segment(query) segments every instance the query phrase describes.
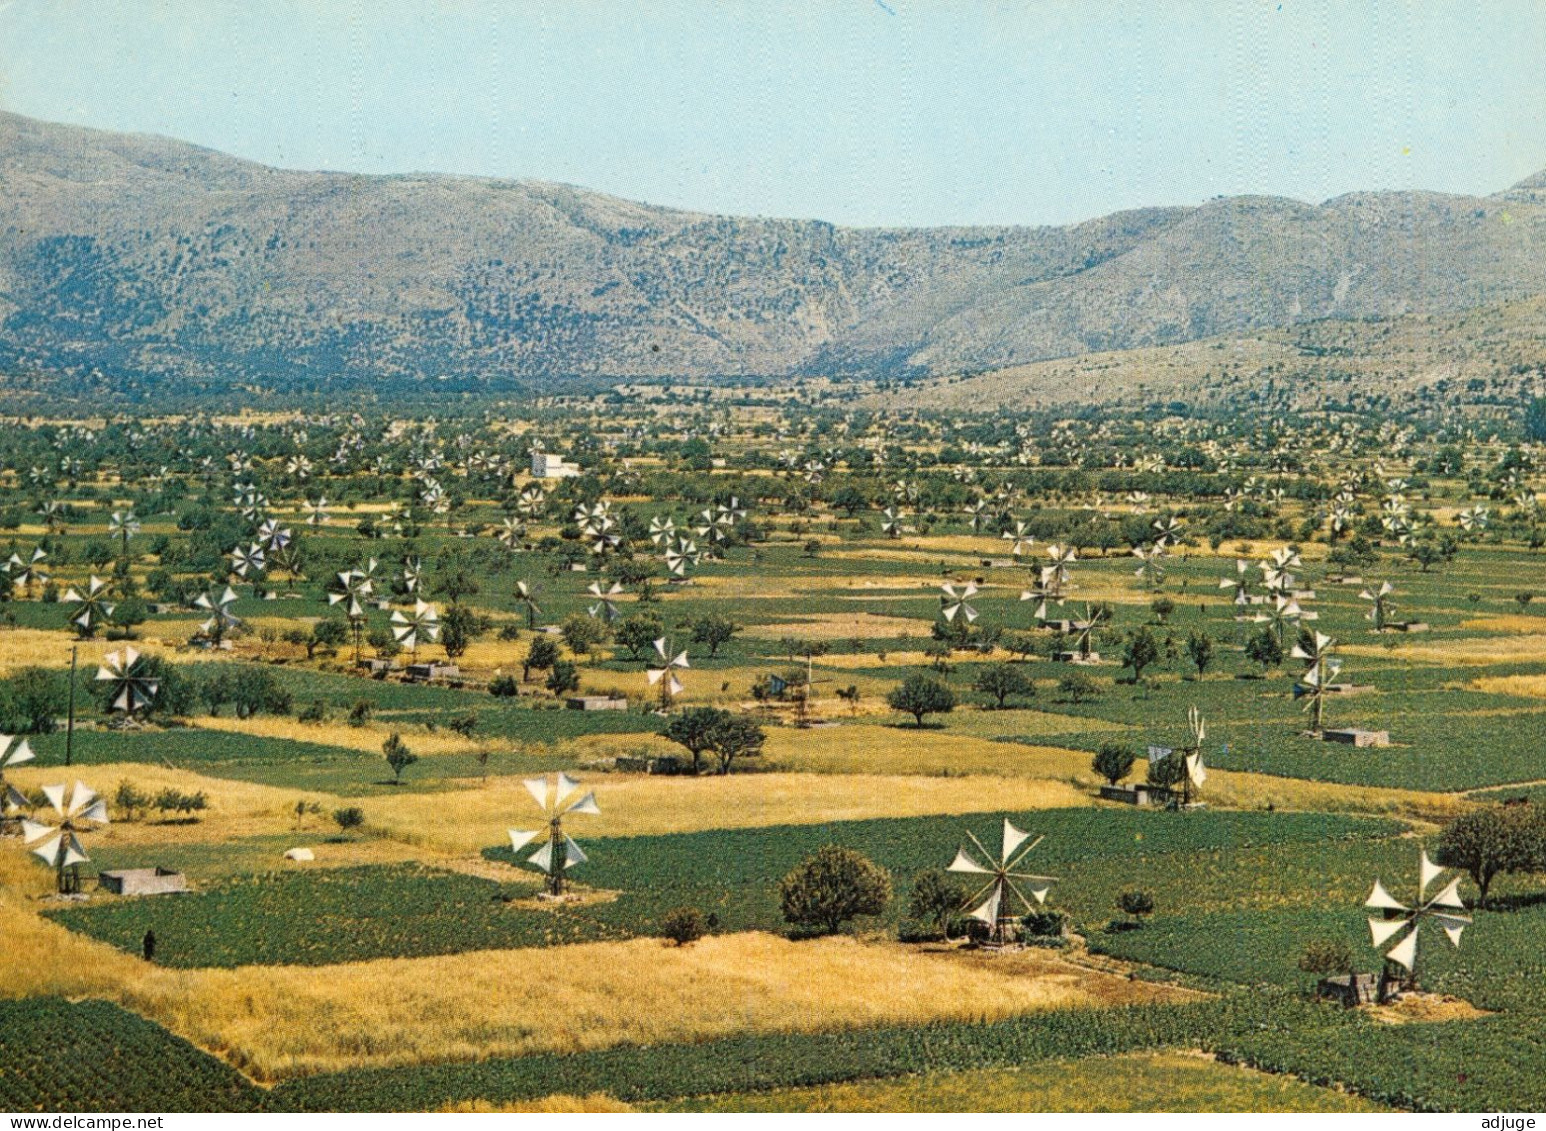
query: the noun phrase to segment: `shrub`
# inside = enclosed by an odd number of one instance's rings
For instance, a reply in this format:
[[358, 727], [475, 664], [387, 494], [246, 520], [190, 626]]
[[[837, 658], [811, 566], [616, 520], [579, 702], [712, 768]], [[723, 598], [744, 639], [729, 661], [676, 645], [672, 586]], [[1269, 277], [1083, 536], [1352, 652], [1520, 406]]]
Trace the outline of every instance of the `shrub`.
[[346, 720], [350, 726], [359, 727], [365, 726], [373, 715], [375, 710], [375, 702], [365, 699], [356, 700], [351, 707]]
[[911, 941], [925, 941], [942, 937], [950, 920], [962, 907], [967, 894], [962, 884], [943, 869], [931, 868], [920, 872], [915, 876], [909, 897], [908, 918], [933, 932]]
[[1296, 963], [1297, 967], [1303, 972], [1325, 976], [1349, 974], [1354, 973], [1354, 955], [1347, 943], [1339, 939], [1321, 938], [1306, 943]]
[[490, 695], [502, 698], [509, 698], [519, 696], [519, 686], [513, 675], [506, 674], [494, 677], [489, 683], [488, 688]]
[[1022, 930], [1027, 937], [1048, 939], [1055, 938], [1062, 938], [1066, 932], [1068, 924], [1068, 917], [1063, 911], [1049, 908], [1032, 911], [1023, 916], [1021, 920]]
[[1132, 748], [1122, 743], [1108, 742], [1102, 744], [1093, 760], [1092, 767], [1095, 772], [1114, 786], [1129, 774], [1136, 760], [1136, 753]]
[[365, 821], [364, 810], [358, 807], [352, 806], [336, 809], [332, 815], [333, 819], [343, 833], [362, 827]]
[[707, 930], [705, 916], [698, 908], [690, 906], [676, 907], [664, 914], [661, 923], [661, 932], [662, 936], [675, 942], [678, 946], [687, 945], [703, 937]]
[[1151, 914], [1155, 908], [1153, 897], [1146, 891], [1134, 889], [1129, 889], [1120, 893], [1117, 899], [1117, 908], [1141, 924], [1144, 916]]

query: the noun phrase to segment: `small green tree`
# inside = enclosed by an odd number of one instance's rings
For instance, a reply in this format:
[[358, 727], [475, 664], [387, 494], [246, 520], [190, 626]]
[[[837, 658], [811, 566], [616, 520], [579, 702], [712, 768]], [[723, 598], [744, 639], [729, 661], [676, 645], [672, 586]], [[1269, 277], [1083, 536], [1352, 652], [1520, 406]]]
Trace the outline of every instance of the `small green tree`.
[[342, 833], [347, 833], [364, 825], [365, 821], [365, 815], [363, 809], [351, 806], [334, 810], [332, 817]]
[[908, 917], [916, 922], [930, 926], [937, 935], [943, 935], [951, 918], [962, 908], [967, 896], [964, 886], [950, 874], [939, 868], [931, 868], [920, 872], [915, 876], [909, 897]]
[[123, 820], [133, 822], [136, 818], [136, 814], [142, 816], [151, 803], [150, 796], [130, 781], [124, 780], [119, 783], [114, 796], [114, 804], [122, 815]]
[[1123, 664], [1132, 669], [1135, 683], [1141, 681], [1143, 669], [1159, 661], [1161, 654], [1159, 644], [1152, 631], [1146, 626], [1141, 626], [1129, 634], [1123, 650]]
[[1434, 859], [1438, 864], [1466, 871], [1478, 888], [1480, 903], [1485, 905], [1492, 882], [1499, 874], [1546, 871], [1546, 819], [1535, 805], [1492, 805], [1461, 815], [1445, 826], [1441, 833]]
[[1162, 625], [1166, 623], [1168, 618], [1175, 610], [1175, 601], [1165, 595], [1156, 598], [1151, 602], [1150, 609], [1154, 613], [1157, 623]]
[[735, 760], [739, 758], [754, 757], [761, 754], [766, 738], [763, 728], [750, 718], [737, 715], [730, 715], [715, 726], [711, 733], [711, 748], [717, 758], [719, 774], [724, 775], [729, 773]]
[[562, 622], [561, 633], [564, 641], [575, 655], [588, 655], [591, 649], [606, 639], [608, 629], [601, 620], [580, 614], [572, 614]]
[[704, 936], [707, 930], [706, 919], [702, 911], [695, 907], [685, 906], [672, 909], [666, 912], [661, 921], [661, 935], [680, 946], [684, 946], [696, 941]]
[[546, 635], [540, 635], [532, 638], [528, 645], [526, 654], [522, 661], [522, 682], [529, 682], [531, 670], [544, 671], [550, 670], [560, 657], [559, 647], [556, 642]]
[[572, 661], [560, 659], [554, 662], [549, 672], [545, 685], [547, 689], [556, 696], [562, 696], [577, 691], [581, 682], [578, 668]]
[[1009, 697], [1034, 695], [1035, 684], [1022, 668], [1005, 662], [999, 662], [982, 666], [973, 684], [973, 691], [993, 697], [997, 708], [1003, 709]]
[[1268, 626], [1263, 626], [1248, 638], [1244, 647], [1244, 653], [1247, 659], [1260, 666], [1264, 677], [1271, 669], [1281, 665], [1284, 659], [1284, 649], [1276, 633]]
[[1152, 913], [1156, 907], [1153, 897], [1147, 891], [1130, 889], [1120, 893], [1117, 900], [1117, 906], [1123, 913], [1133, 918], [1136, 922], [1141, 923], [1144, 917]]
[[659, 617], [647, 614], [628, 616], [614, 626], [614, 638], [618, 644], [627, 649], [632, 659], [639, 660], [645, 651], [651, 647], [654, 640], [662, 637], [665, 633], [664, 625]]
[[1129, 774], [1136, 760], [1136, 753], [1129, 745], [1115, 742], [1103, 743], [1093, 758], [1092, 769], [1114, 787]]
[[383, 744], [383, 753], [394, 774], [394, 785], [400, 785], [402, 771], [418, 761], [418, 757], [413, 754], [397, 732], [392, 732]]
[[694, 620], [691, 625], [691, 639], [693, 643], [701, 644], [709, 648], [710, 656], [717, 656], [717, 649], [727, 643], [742, 630], [740, 625], [725, 617], [711, 614]]
[[712, 749], [717, 728], [732, 717], [728, 711], [712, 707], [691, 707], [682, 711], [670, 719], [663, 734], [668, 739], [684, 747], [691, 754], [693, 773], [700, 772], [702, 755]]
[[1303, 972], [1322, 976], [1352, 974], [1355, 967], [1353, 952], [1347, 943], [1339, 939], [1323, 938], [1309, 941], [1304, 946], [1296, 962], [1297, 967]]
[[310, 634], [304, 642], [308, 659], [313, 659], [318, 650], [335, 653], [349, 638], [349, 627], [343, 620], [332, 618], [324, 618], [313, 624]]
[[917, 726], [922, 727], [925, 716], [938, 713], [948, 713], [954, 709], [957, 702], [955, 694], [949, 686], [939, 680], [923, 674], [915, 673], [907, 677], [901, 685], [890, 692], [887, 697], [887, 703], [894, 710], [913, 715]]
[[1098, 690], [1094, 681], [1088, 674], [1074, 669], [1061, 677], [1058, 684], [1059, 693], [1070, 703], [1079, 704], [1096, 697]]
[[1196, 669], [1199, 681], [1203, 678], [1215, 655], [1214, 642], [1206, 632], [1198, 630], [1189, 634], [1185, 645], [1187, 654]]
[[837, 933], [844, 923], [860, 915], [878, 915], [883, 913], [893, 893], [890, 874], [856, 851], [835, 845], [826, 845], [792, 869], [778, 884], [781, 910], [786, 921], [799, 927], [827, 934]]

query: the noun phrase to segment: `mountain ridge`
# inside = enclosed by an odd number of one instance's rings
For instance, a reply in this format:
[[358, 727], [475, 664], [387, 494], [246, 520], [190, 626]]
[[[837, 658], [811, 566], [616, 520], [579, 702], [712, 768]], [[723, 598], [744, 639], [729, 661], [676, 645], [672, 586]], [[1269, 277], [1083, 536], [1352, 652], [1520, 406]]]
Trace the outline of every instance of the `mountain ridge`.
[[1421, 192], [1348, 193], [1318, 205], [1272, 196], [1220, 197], [1200, 205], [1133, 209], [1065, 226], [847, 228], [817, 220], [729, 217], [644, 204], [562, 183], [426, 173], [376, 175], [279, 169], [167, 138], [57, 125], [0, 112], [0, 368], [144, 387], [255, 383], [274, 388], [450, 377], [473, 382], [507, 379], [550, 390], [576, 378], [722, 377], [846, 374], [907, 378], [990, 369], [1098, 351], [1165, 345], [1309, 320], [1450, 312], [1546, 292], [1546, 170], [1488, 198]]

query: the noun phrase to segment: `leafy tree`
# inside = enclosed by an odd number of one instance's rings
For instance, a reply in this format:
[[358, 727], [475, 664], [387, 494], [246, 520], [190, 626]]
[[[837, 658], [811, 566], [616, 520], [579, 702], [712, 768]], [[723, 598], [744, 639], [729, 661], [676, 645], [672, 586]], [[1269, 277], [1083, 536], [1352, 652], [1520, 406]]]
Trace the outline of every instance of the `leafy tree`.
[[[66, 673], [34, 666], [21, 669], [0, 683], [0, 729], [9, 734], [22, 733], [39, 734], [53, 731], [56, 719], [68, 710], [69, 678]], [[111, 695], [99, 693], [99, 705], [105, 710]]]
[[313, 659], [318, 650], [335, 653], [349, 638], [349, 627], [343, 620], [334, 618], [324, 618], [313, 624], [310, 635], [304, 642], [308, 659]]
[[1444, 866], [1464, 870], [1478, 886], [1481, 904], [1485, 904], [1491, 884], [1498, 874], [1546, 870], [1546, 818], [1532, 804], [1490, 806], [1467, 813], [1450, 822], [1442, 831], [1434, 860]]
[[413, 754], [397, 732], [392, 732], [383, 744], [383, 753], [387, 762], [394, 774], [394, 785], [400, 785], [402, 771], [418, 761], [418, 756]]
[[149, 607], [139, 596], [129, 596], [117, 601], [110, 621], [128, 639], [134, 639], [134, 630], [149, 618]]
[[737, 715], [730, 715], [712, 729], [710, 746], [718, 761], [718, 772], [722, 775], [729, 773], [733, 763], [738, 758], [759, 756], [767, 738], [763, 728], [752, 719]]
[[614, 626], [614, 637], [618, 644], [628, 649], [632, 659], [638, 660], [654, 641], [664, 635], [664, 625], [659, 617], [649, 614], [640, 614], [627, 617]]
[[663, 733], [666, 738], [682, 746], [691, 754], [693, 773], [699, 773], [702, 754], [712, 749], [717, 728], [732, 717], [728, 711], [712, 707], [692, 707], [681, 712], [671, 719]]
[[477, 726], [478, 718], [475, 712], [468, 712], [451, 716], [446, 724], [449, 729], [467, 739], [471, 738]]
[[1284, 651], [1281, 642], [1269, 626], [1263, 626], [1248, 638], [1244, 647], [1244, 653], [1247, 659], [1261, 666], [1264, 677], [1272, 667], [1280, 666], [1284, 659]]
[[365, 815], [363, 809], [353, 806], [337, 809], [331, 814], [340, 831], [345, 833], [363, 826], [365, 821]]
[[781, 909], [786, 922], [827, 934], [837, 933], [845, 922], [861, 915], [878, 915], [883, 913], [893, 893], [890, 874], [858, 852], [835, 845], [826, 845], [792, 869], [778, 884]]
[[1158, 623], [1165, 624], [1168, 617], [1175, 611], [1175, 602], [1170, 598], [1165, 596], [1155, 597], [1150, 606]]
[[1147, 784], [1164, 789], [1170, 789], [1180, 784], [1186, 772], [1184, 759], [1177, 754], [1158, 761], [1150, 760], [1146, 777]]
[[511, 674], [500, 674], [489, 681], [488, 690], [492, 696], [504, 698], [515, 697], [519, 695], [519, 688], [517, 682]]
[[1161, 654], [1159, 644], [1152, 631], [1146, 626], [1140, 626], [1129, 635], [1123, 650], [1123, 664], [1133, 669], [1135, 683], [1141, 681], [1142, 673], [1145, 668], [1159, 661]]
[[901, 685], [890, 692], [887, 697], [887, 704], [894, 710], [913, 715], [917, 726], [922, 727], [925, 716], [938, 713], [947, 713], [953, 710], [957, 703], [955, 694], [950, 687], [938, 679], [918, 673], [907, 676]]
[[550, 670], [559, 659], [560, 655], [557, 643], [544, 634], [535, 637], [529, 642], [527, 652], [522, 661], [522, 682], [529, 682], [531, 670], [544, 671]]
[[1141, 923], [1144, 916], [1151, 914], [1155, 908], [1154, 898], [1147, 891], [1130, 889], [1120, 893], [1117, 900], [1119, 910]]
[[966, 888], [954, 877], [940, 868], [929, 868], [915, 875], [909, 898], [908, 917], [917, 922], [931, 926], [938, 935], [943, 935], [950, 919], [962, 908], [967, 896]]
[[1527, 407], [1524, 420], [1525, 433], [1530, 440], [1538, 442], [1546, 441], [1546, 397], [1536, 397]]
[[1092, 766], [1094, 771], [1114, 786], [1129, 774], [1136, 760], [1136, 753], [1131, 747], [1121, 743], [1109, 742], [1102, 744], [1093, 759]]
[[681, 946], [687, 945], [703, 937], [707, 931], [706, 918], [699, 908], [688, 906], [673, 908], [666, 912], [661, 921], [661, 935]]
[[1079, 704], [1096, 697], [1097, 687], [1093, 679], [1084, 672], [1076, 670], [1069, 672], [1060, 678], [1058, 685], [1059, 693], [1072, 704]]
[[578, 690], [580, 686], [580, 675], [577, 667], [571, 660], [557, 659], [552, 665], [545, 684], [546, 688], [556, 696], [561, 696]]
[[376, 705], [371, 700], [359, 699], [352, 704], [346, 719], [349, 725], [357, 728], [365, 726], [374, 713]]
[[440, 643], [448, 658], [455, 659], [463, 655], [472, 641], [483, 635], [492, 627], [492, 622], [487, 617], [461, 605], [451, 604], [441, 619]]
[[598, 619], [576, 613], [572, 614], [563, 621], [561, 628], [562, 638], [575, 655], [588, 655], [590, 650], [604, 640], [607, 634], [606, 626]]
[[122, 815], [123, 820], [133, 822], [136, 812], [142, 815], [151, 803], [151, 797], [128, 780], [120, 781], [114, 796], [114, 803]]
[[1017, 632], [1011, 632], [1004, 635], [1001, 642], [1006, 651], [1023, 661], [1036, 653], [1038, 645], [1035, 637], [1031, 633]]
[[1021, 668], [1008, 663], [985, 664], [978, 673], [973, 685], [973, 691], [993, 697], [998, 708], [1002, 709], [1009, 697], [1034, 695], [1035, 689], [1034, 683]]
[[697, 619], [691, 623], [691, 639], [693, 643], [702, 644], [709, 648], [710, 656], [717, 656], [717, 650], [742, 630], [741, 626], [727, 618], [716, 614], [712, 614]]
[[478, 595], [480, 588], [476, 576], [466, 564], [460, 561], [455, 561], [438, 576], [435, 583], [435, 592], [445, 597], [452, 606], [459, 605], [463, 597]]
[[1206, 632], [1199, 630], [1189, 634], [1185, 646], [1188, 657], [1196, 668], [1199, 680], [1203, 678], [1215, 655], [1215, 648], [1213, 640]]

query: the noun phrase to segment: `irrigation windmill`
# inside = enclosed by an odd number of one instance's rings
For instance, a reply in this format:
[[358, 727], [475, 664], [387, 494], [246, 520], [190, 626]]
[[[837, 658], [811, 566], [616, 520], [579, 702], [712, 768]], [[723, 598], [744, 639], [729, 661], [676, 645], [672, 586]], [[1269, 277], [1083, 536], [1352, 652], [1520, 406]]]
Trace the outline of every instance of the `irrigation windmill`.
[[1232, 603], [1239, 607], [1249, 604], [1251, 582], [1251, 564], [1243, 559], [1235, 559], [1235, 577], [1224, 576], [1218, 583], [1219, 589], [1231, 589], [1234, 593]]
[[516, 517], [508, 517], [503, 520], [501, 527], [496, 536], [499, 542], [512, 552], [517, 552], [523, 549], [526, 535], [526, 525], [523, 519]]
[[[551, 897], [563, 895], [567, 870], [588, 860], [580, 848], [563, 830], [563, 818], [573, 815], [599, 815], [600, 811], [592, 790], [572, 801], [581, 783], [560, 771], [551, 786], [546, 776], [522, 780], [547, 819], [546, 838], [541, 847], [526, 860], [547, 874], [546, 888]], [[523, 830], [509, 829], [513, 851], [517, 853], [545, 834], [543, 830]]]
[[1281, 592], [1275, 592], [1269, 605], [1264, 606], [1264, 611], [1255, 615], [1253, 619], [1255, 623], [1267, 624], [1278, 638], [1280, 645], [1285, 642], [1289, 626], [1297, 626], [1303, 621], [1319, 619], [1317, 613], [1304, 610], [1294, 598]]
[[413, 610], [406, 614], [401, 610], [394, 610], [389, 618], [394, 639], [399, 645], [408, 649], [413, 660], [417, 660], [417, 649], [421, 640], [436, 642], [440, 639], [441, 626], [438, 612], [434, 606], [421, 599], [416, 599]]
[[82, 782], [77, 781], [69, 792], [64, 784], [43, 786], [42, 791], [58, 818], [54, 823], [47, 823], [29, 819], [23, 820], [23, 839], [29, 846], [40, 840], [45, 842], [30, 850], [56, 871], [57, 889], [60, 894], [73, 894], [80, 890], [79, 865], [90, 860], [78, 838], [110, 822], [106, 802]]
[[96, 681], [109, 684], [109, 705], [111, 710], [122, 714], [126, 723], [135, 723], [137, 714], [150, 706], [159, 688], [159, 680], [147, 673], [143, 658], [132, 646], [126, 646], [122, 652], [115, 651], [107, 653], [95, 677]]
[[1095, 655], [1092, 649], [1093, 637], [1098, 628], [1110, 616], [1105, 606], [1086, 604], [1083, 618], [1074, 621], [1072, 625], [1075, 634], [1074, 651], [1081, 662], [1087, 663], [1094, 662]]
[[649, 686], [660, 688], [662, 709], [669, 709], [675, 697], [684, 690], [684, 686], [677, 677], [676, 671], [690, 669], [688, 654], [685, 649], [673, 656], [666, 637], [655, 639], [653, 645], [657, 658], [657, 666], [648, 668], [646, 673]]
[[42, 547], [35, 547], [29, 558], [24, 560], [19, 553], [14, 552], [6, 562], [6, 570], [15, 592], [29, 596], [35, 586], [46, 585], [49, 579], [49, 574], [44, 563], [48, 555]]
[[974, 499], [964, 507], [964, 512], [967, 517], [970, 527], [974, 533], [980, 533], [988, 520], [987, 505], [985, 501], [980, 499]]
[[1051, 545], [1046, 550], [1052, 572], [1051, 577], [1056, 593], [1060, 597], [1071, 588], [1069, 566], [1078, 559], [1077, 550], [1072, 546]]
[[1040, 568], [1030, 587], [1021, 591], [1020, 601], [1037, 601], [1033, 615], [1039, 624], [1045, 625], [1048, 620], [1048, 602], [1053, 602], [1061, 606], [1063, 599], [1053, 580], [1054, 568], [1049, 565]]
[[230, 556], [233, 572], [239, 577], [245, 580], [256, 580], [266, 567], [266, 556], [264, 548], [260, 543], [253, 543], [245, 549], [239, 546], [232, 550]]
[[0, 825], [15, 820], [15, 813], [32, 808], [29, 799], [6, 780], [5, 771], [10, 768], [33, 760], [35, 756], [26, 738], [22, 738], [13, 746], [13, 736], [0, 735]]
[[1294, 686], [1293, 693], [1295, 699], [1304, 698], [1308, 700], [1305, 709], [1312, 712], [1312, 734], [1319, 736], [1323, 733], [1323, 715], [1326, 698], [1340, 673], [1341, 661], [1331, 654], [1337, 643], [1334, 639], [1316, 630], [1310, 637], [1296, 644], [1290, 653], [1293, 657], [1307, 662], [1307, 669]]
[[515, 583], [514, 594], [517, 602], [525, 607], [529, 630], [536, 630], [536, 618], [541, 609], [536, 599], [533, 587], [526, 580], [520, 580]]
[[194, 606], [211, 614], [200, 626], [200, 631], [211, 640], [218, 644], [223, 639], [226, 632], [240, 624], [240, 619], [234, 612], [232, 607], [237, 599], [235, 591], [228, 585], [221, 593], [214, 595], [213, 591], [200, 594], [194, 601]]
[[669, 516], [656, 516], [651, 521], [649, 527], [649, 537], [657, 548], [665, 548], [676, 538], [676, 526], [674, 520]]
[[978, 591], [976, 585], [968, 582], [959, 592], [952, 583], [943, 583], [941, 587], [941, 614], [948, 623], [954, 623], [957, 616], [961, 616], [968, 625], [978, 618], [978, 611], [968, 602]]
[[114, 511], [109, 520], [108, 530], [111, 537], [117, 538], [120, 542], [122, 556], [127, 557], [129, 540], [140, 532], [141, 526], [140, 520], [132, 511]]
[[545, 494], [541, 488], [533, 484], [523, 489], [517, 498], [517, 512], [526, 518], [530, 519], [540, 516], [544, 508], [546, 500]]
[[696, 542], [683, 536], [667, 543], [664, 552], [664, 559], [671, 577], [680, 580], [685, 579], [687, 567], [698, 565], [699, 553]]
[[[1178, 765], [1170, 780], [1181, 786], [1180, 806], [1186, 808], [1192, 804], [1194, 790], [1200, 789], [1207, 778], [1202, 752], [1203, 743], [1206, 737], [1206, 725], [1197, 707], [1193, 705], [1188, 712], [1188, 740], [1186, 745], [1178, 750], [1153, 746], [1149, 747], [1149, 759], [1151, 766], [1161, 764], [1173, 758], [1178, 760]], [[1153, 780], [1163, 781], [1168, 779], [1163, 775]]]
[[1461, 510], [1457, 515], [1457, 521], [1464, 531], [1468, 533], [1479, 533], [1485, 530], [1490, 518], [1490, 513], [1487, 507], [1483, 505], [1479, 505]]
[[[959, 847], [955, 858], [948, 867], [948, 871], [987, 877], [982, 886], [969, 897], [963, 908], [968, 917], [983, 923], [989, 928], [989, 941], [1000, 947], [1011, 940], [1016, 919], [1035, 910], [1031, 900], [1026, 898], [1016, 881], [1024, 882], [1038, 906], [1044, 904], [1051, 885], [1059, 878], [1028, 873], [1019, 870], [1027, 855], [1045, 838], [1019, 830], [1006, 817], [1003, 822], [1001, 851], [995, 856], [968, 830], [966, 834], [981, 855], [981, 859], [974, 858], [964, 847]], [[1017, 902], [1019, 911], [1010, 910]]]
[[111, 593], [109, 585], [93, 574], [83, 588], [69, 587], [61, 599], [72, 606], [69, 619], [80, 639], [87, 639], [93, 636], [99, 627], [111, 618], [116, 606], [110, 599]]
[[1386, 961], [1404, 967], [1405, 976], [1395, 979], [1402, 988], [1416, 989], [1417, 945], [1422, 923], [1430, 919], [1442, 929], [1452, 945], [1458, 949], [1463, 930], [1473, 922], [1458, 891], [1460, 879], [1456, 877], [1430, 898], [1426, 894], [1429, 885], [1438, 880], [1444, 869], [1430, 860], [1424, 850], [1420, 855], [1418, 895], [1410, 907], [1394, 899], [1377, 878], [1364, 906], [1380, 913], [1378, 918], [1371, 915], [1368, 920], [1373, 946], [1378, 949], [1390, 944], [1389, 949], [1383, 951]]
[[361, 643], [366, 617], [365, 603], [374, 593], [374, 574], [378, 564], [376, 558], [370, 558], [365, 565], [338, 572], [328, 594], [329, 606], [344, 604], [346, 616], [350, 624], [354, 648], [354, 659], [358, 664], [361, 654]]
[[1165, 551], [1165, 540], [1161, 538], [1149, 547], [1137, 546], [1132, 548], [1132, 554], [1140, 561], [1140, 565], [1134, 575], [1148, 588], [1156, 590], [1163, 584], [1165, 573], [1163, 562]]
[[1017, 521], [1013, 529], [1005, 531], [1000, 537], [1010, 543], [1010, 551], [1013, 558], [1017, 559], [1034, 546], [1034, 540], [1027, 532], [1026, 522]]
[[881, 528], [888, 538], [899, 539], [902, 532], [903, 514], [894, 507], [889, 506], [882, 512], [883, 518]]
[[609, 588], [603, 589], [599, 581], [590, 583], [588, 591], [598, 602], [590, 606], [588, 612], [593, 619], [598, 617], [608, 624], [612, 623], [619, 617], [619, 610], [615, 600], [626, 591], [620, 582], [613, 582]]
[[326, 496], [319, 496], [315, 498], [306, 500], [304, 506], [306, 513], [306, 523], [311, 526], [322, 526], [328, 521], [329, 513], [329, 505]]
[[1373, 590], [1366, 589], [1360, 592], [1360, 599], [1371, 602], [1371, 608], [1365, 617], [1373, 623], [1375, 632], [1383, 632], [1387, 627], [1390, 614], [1395, 606], [1390, 596], [1394, 593], [1394, 586], [1386, 580]]

